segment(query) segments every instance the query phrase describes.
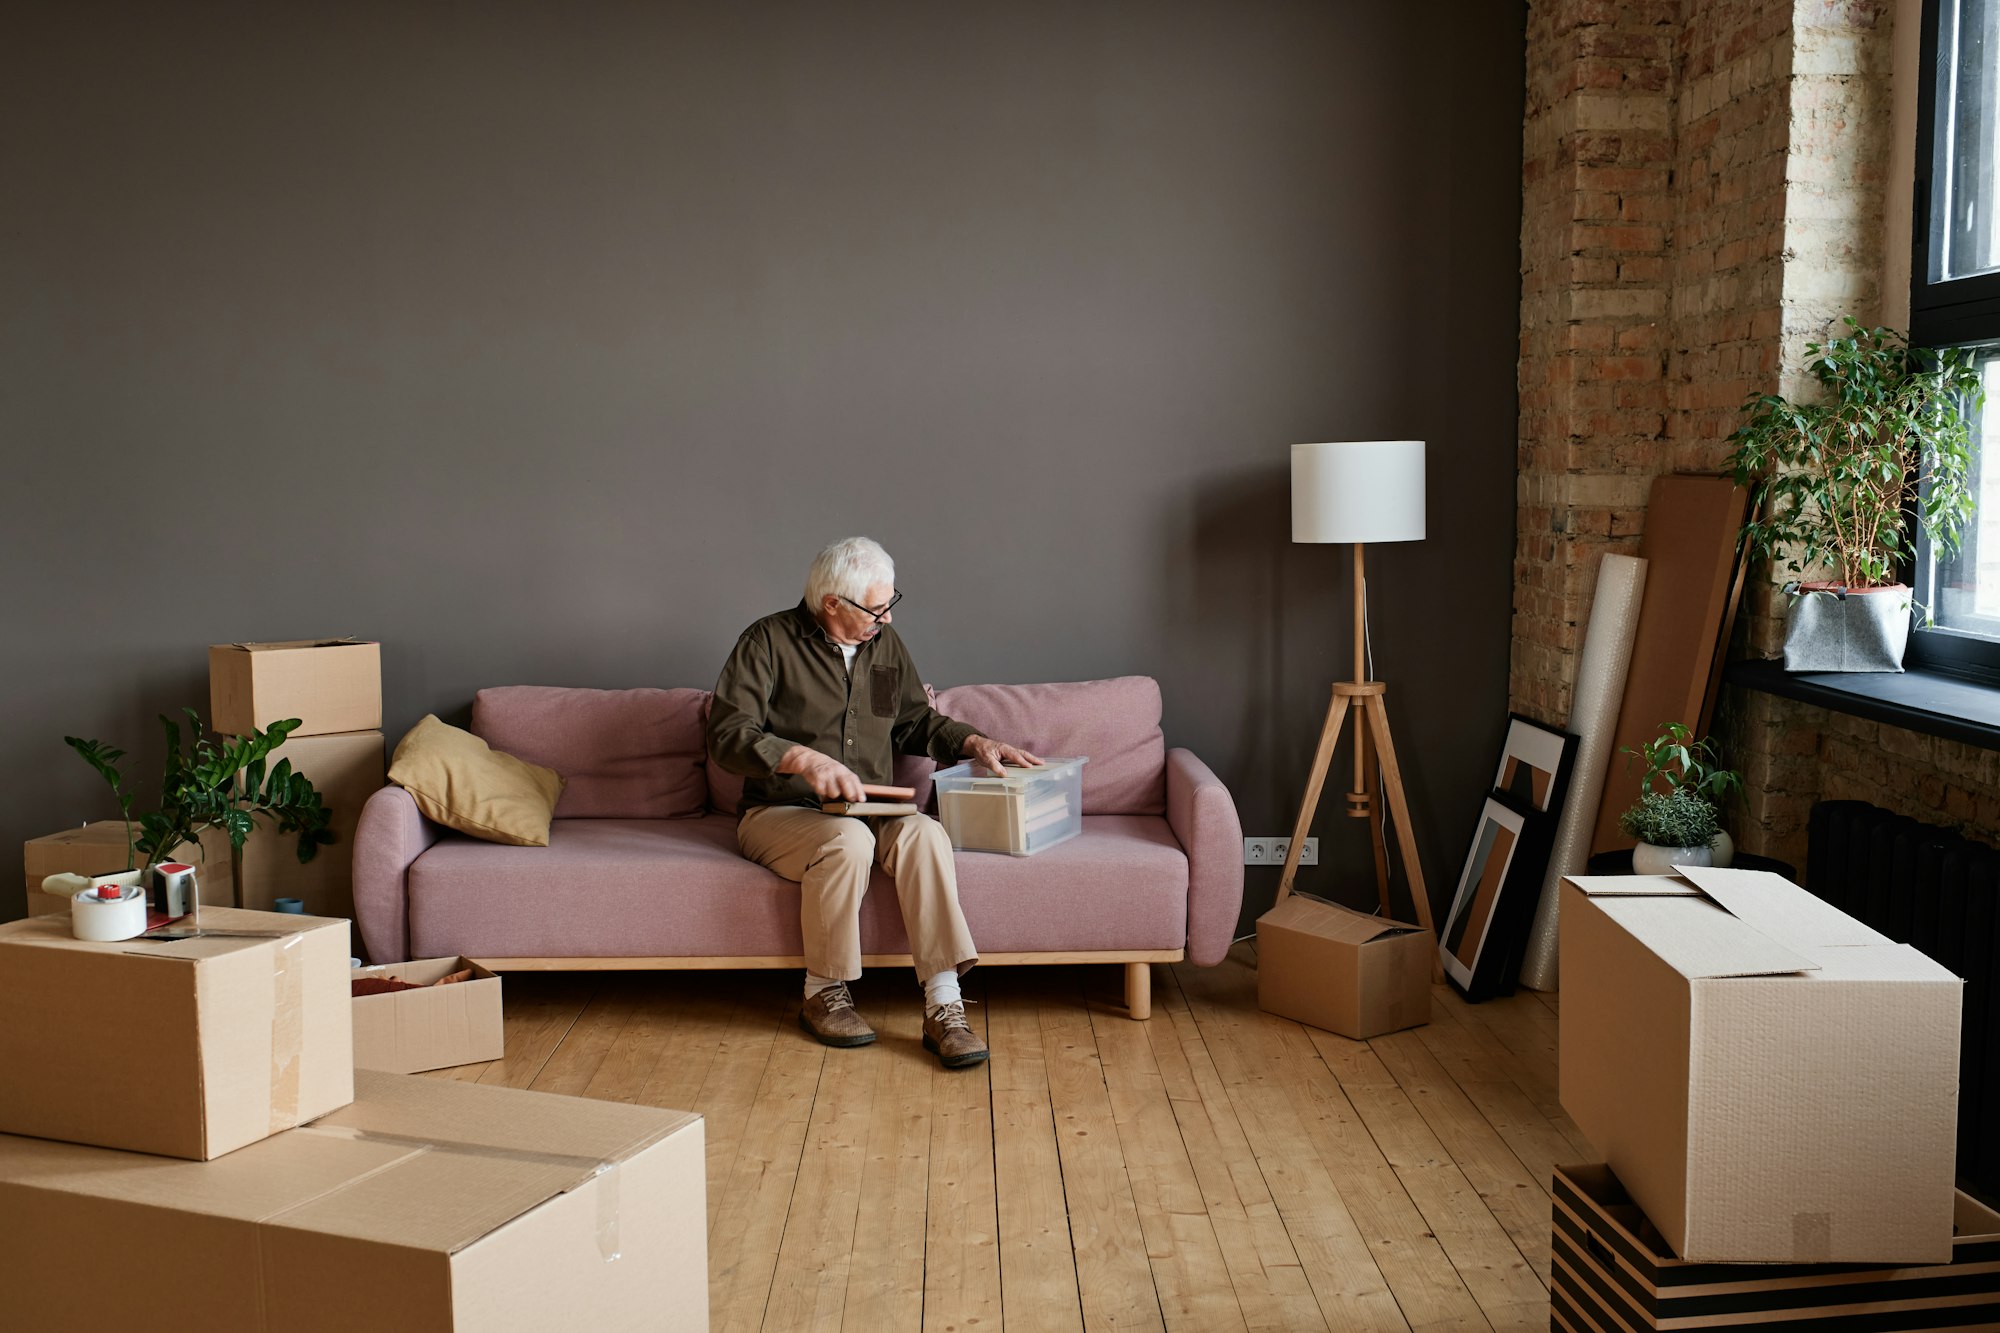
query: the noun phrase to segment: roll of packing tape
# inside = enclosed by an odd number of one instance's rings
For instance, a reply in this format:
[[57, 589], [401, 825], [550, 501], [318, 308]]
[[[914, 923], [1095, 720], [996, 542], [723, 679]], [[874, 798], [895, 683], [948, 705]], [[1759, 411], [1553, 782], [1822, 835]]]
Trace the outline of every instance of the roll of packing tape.
[[72, 932], [75, 938], [86, 941], [111, 942], [135, 938], [147, 930], [148, 894], [137, 884], [86, 889], [75, 894], [71, 900]]

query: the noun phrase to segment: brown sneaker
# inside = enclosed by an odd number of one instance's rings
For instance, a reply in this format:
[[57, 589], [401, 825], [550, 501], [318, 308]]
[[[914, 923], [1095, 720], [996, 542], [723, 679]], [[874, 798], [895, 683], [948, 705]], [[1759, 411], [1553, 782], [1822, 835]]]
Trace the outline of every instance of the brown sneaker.
[[941, 1007], [934, 1016], [927, 1011], [923, 1026], [923, 1046], [937, 1055], [942, 1066], [948, 1069], [968, 1067], [985, 1061], [989, 1054], [987, 1046], [970, 1027], [962, 1002], [954, 1002]]
[[853, 1000], [845, 984], [838, 984], [820, 991], [805, 1001], [799, 1015], [799, 1025], [813, 1034], [821, 1043], [835, 1047], [855, 1047], [875, 1042], [876, 1034], [855, 1010]]

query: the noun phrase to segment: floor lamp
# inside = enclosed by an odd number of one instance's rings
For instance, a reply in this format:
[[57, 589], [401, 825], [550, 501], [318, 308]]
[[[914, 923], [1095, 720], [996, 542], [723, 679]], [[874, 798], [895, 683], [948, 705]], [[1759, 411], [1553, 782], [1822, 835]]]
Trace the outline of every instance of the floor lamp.
[[1367, 544], [1422, 540], [1425, 535], [1425, 474], [1423, 441], [1404, 440], [1299, 444], [1291, 447], [1292, 540], [1296, 543], [1347, 543], [1353, 546], [1354, 679], [1334, 684], [1302, 805], [1287, 851], [1277, 895], [1281, 901], [1290, 891], [1344, 724], [1353, 715], [1354, 783], [1346, 798], [1348, 816], [1368, 820], [1381, 906], [1385, 915], [1392, 914], [1381, 802], [1386, 799], [1408, 878], [1419, 925], [1432, 929], [1431, 912], [1386, 711], [1386, 686], [1369, 678], [1364, 548]]

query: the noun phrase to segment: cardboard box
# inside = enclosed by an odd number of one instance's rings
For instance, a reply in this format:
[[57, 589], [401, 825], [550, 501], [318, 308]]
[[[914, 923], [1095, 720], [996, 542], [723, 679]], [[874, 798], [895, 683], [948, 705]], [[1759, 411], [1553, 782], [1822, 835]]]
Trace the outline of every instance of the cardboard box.
[[1961, 981], [1911, 947], [1894, 943], [1778, 876], [1764, 872], [1684, 868], [1678, 877], [1616, 876], [1565, 880], [1560, 913], [1560, 1101], [1678, 1255], [1696, 1262], [1945, 1263], [1951, 1256]]
[[1788, 1266], [1702, 1264], [1676, 1258], [1607, 1166], [1556, 1167], [1552, 1194], [1552, 1327], [1572, 1333], [1595, 1333], [1601, 1329], [1666, 1329], [1756, 1326], [1989, 1330], [2000, 1326], [2000, 1216], [1963, 1193], [1955, 1195], [1954, 1234], [1948, 1262], [1939, 1265], [1866, 1268], [1828, 1263]]
[[211, 1163], [180, 1162], [0, 1135], [0, 1251], [10, 1255], [5, 1296], [8, 1326], [45, 1333], [211, 1333], [215, 1330], [319, 1333], [391, 1328], [399, 1333], [543, 1333], [554, 1329], [703, 1330], [708, 1327], [702, 1118], [692, 1113], [364, 1071], [352, 1106]]
[[[24, 842], [24, 866], [27, 910], [30, 915], [67, 914], [70, 908], [66, 898], [41, 892], [41, 881], [51, 875], [68, 872], [90, 876], [113, 873], [128, 868], [128, 845], [123, 821], [101, 821]], [[216, 828], [204, 831], [196, 844], [183, 844], [170, 859], [195, 865], [203, 905], [234, 906], [233, 852], [226, 834]]]
[[[408, 961], [354, 970], [353, 977], [387, 977], [409, 982], [423, 989], [352, 998], [354, 1061], [357, 1068], [409, 1074], [502, 1058], [504, 1054], [502, 983], [497, 975], [463, 957]], [[462, 970], [471, 970], [472, 980], [437, 986], [439, 979]]]
[[293, 737], [380, 729], [382, 722], [379, 643], [348, 639], [220, 644], [209, 648], [211, 729], [225, 735], [245, 735], [287, 718], [300, 718], [301, 725]]
[[352, 885], [353, 839], [362, 809], [369, 797], [386, 784], [385, 738], [377, 731], [291, 738], [273, 754], [273, 760], [289, 759], [294, 769], [309, 778], [331, 810], [336, 842], [319, 848], [311, 863], [298, 862], [296, 834], [281, 834], [263, 820], [246, 841], [237, 858], [235, 876], [243, 907], [267, 911], [278, 897], [302, 898], [308, 914], [331, 917], [353, 916]]
[[1426, 1023], [1431, 1013], [1430, 979], [1435, 940], [1431, 931], [1292, 893], [1257, 920], [1259, 1006], [1265, 1010], [1358, 1040]]
[[36, 917], [0, 927], [0, 1131], [200, 1160], [213, 1158], [341, 1107], [353, 1098], [348, 922], [216, 908], [201, 911], [202, 930], [245, 932], [176, 941], [82, 942], [71, 937], [67, 917]]

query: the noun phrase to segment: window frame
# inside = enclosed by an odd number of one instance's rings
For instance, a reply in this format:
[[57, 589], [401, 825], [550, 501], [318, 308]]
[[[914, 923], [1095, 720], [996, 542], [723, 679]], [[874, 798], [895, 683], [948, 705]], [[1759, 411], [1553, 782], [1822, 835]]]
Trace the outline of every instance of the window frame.
[[[1940, 243], [1944, 219], [1934, 215], [1932, 183], [1948, 167], [1940, 163], [1945, 147], [1938, 135], [1938, 94], [1944, 54], [1940, 48], [1946, 0], [1923, 0], [1918, 68], [1917, 139], [1914, 161], [1910, 310], [1910, 339], [1918, 347], [2000, 345], [2000, 270], [1933, 282], [1931, 261]], [[2000, 639], [1988, 639], [1941, 627], [1915, 623], [1905, 658], [1911, 666], [1969, 676], [2000, 686]], [[1902, 574], [1917, 595], [1934, 597], [1934, 590], [1923, 586], [1930, 555], [1911, 513], [1914, 557]], [[2000, 79], [1995, 82], [1992, 99], [1994, 114], [2000, 117]], [[2000, 402], [1989, 400], [1986, 410], [2000, 412]], [[2000, 197], [2000, 180], [1996, 180], [1994, 191]]]

